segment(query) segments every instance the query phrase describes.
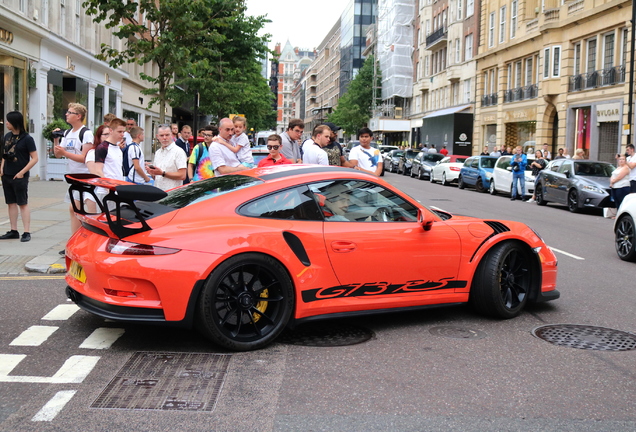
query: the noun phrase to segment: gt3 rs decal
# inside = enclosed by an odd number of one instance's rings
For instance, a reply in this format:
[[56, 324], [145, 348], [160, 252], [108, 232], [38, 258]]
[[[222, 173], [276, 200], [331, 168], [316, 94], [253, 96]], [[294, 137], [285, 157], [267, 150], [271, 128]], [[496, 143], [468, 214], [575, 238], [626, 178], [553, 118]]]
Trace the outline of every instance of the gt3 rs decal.
[[465, 288], [468, 282], [455, 280], [443, 279], [439, 281], [433, 281], [415, 280], [400, 284], [391, 284], [387, 282], [371, 282], [305, 290], [302, 293], [302, 300], [306, 303], [337, 298], [354, 297], [370, 297], [382, 295], [401, 295], [446, 289], [459, 288]]

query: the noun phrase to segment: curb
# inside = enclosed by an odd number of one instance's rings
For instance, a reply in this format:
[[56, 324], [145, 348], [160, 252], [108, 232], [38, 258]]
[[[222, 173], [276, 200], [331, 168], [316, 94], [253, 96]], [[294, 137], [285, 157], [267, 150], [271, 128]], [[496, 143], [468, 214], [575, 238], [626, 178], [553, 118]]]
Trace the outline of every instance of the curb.
[[56, 274], [66, 273], [66, 267], [64, 262], [64, 258], [57, 255], [42, 255], [33, 259], [25, 264], [24, 268], [29, 272], [39, 273]]

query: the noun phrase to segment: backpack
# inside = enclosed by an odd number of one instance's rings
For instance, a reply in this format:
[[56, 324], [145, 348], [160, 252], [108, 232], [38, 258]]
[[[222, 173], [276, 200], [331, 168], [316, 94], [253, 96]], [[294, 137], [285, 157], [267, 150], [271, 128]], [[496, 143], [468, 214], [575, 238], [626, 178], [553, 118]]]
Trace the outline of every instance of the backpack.
[[196, 145], [195, 150], [197, 150], [197, 155], [196, 162], [194, 166], [195, 171], [196, 170], [202, 157], [203, 149], [205, 145], [202, 143], [200, 143]]
[[126, 145], [122, 152], [122, 165], [124, 178], [128, 177], [131, 168], [128, 156], [129, 147], [130, 148], [135, 143], [131, 143]]
[[[79, 133], [79, 137], [80, 143], [83, 143], [83, 139], [85, 132], [89, 130], [86, 126], [84, 126], [80, 129]], [[62, 136], [66, 137], [72, 130], [72, 128], [64, 131], [64, 135]]]

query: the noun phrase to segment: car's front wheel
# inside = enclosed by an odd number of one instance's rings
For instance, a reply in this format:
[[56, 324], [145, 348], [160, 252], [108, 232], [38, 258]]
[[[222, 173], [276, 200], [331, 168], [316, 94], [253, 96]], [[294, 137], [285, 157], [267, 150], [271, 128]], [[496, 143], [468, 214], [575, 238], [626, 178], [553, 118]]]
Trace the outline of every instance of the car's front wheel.
[[442, 177], [441, 184], [445, 186], [449, 185], [450, 183], [447, 181], [446, 174], [445, 172], [442, 172]]
[[494, 195], [493, 196], [497, 194], [497, 191], [496, 191], [494, 179], [491, 179], [489, 187], [489, 191], [490, 195]]
[[617, 253], [620, 259], [626, 261], [636, 261], [636, 236], [634, 220], [629, 214], [623, 214], [616, 224], [615, 233], [615, 244]]
[[465, 184], [461, 175], [460, 175], [458, 179], [458, 187], [459, 189], [463, 189], [465, 188]]
[[518, 244], [507, 242], [496, 245], [488, 252], [480, 263], [473, 281], [470, 294], [471, 302], [478, 312], [487, 315], [505, 319], [513, 318], [519, 314], [527, 302], [531, 287], [531, 271], [529, 264], [531, 258], [526, 250]]
[[485, 188], [482, 180], [481, 177], [478, 177], [475, 185], [475, 189], [479, 192], [482, 193], [486, 192], [487, 189]]
[[292, 283], [285, 269], [279, 262], [268, 256], [253, 253], [235, 256], [220, 264], [207, 279], [199, 300], [197, 314], [198, 329], [213, 342], [227, 349], [238, 351], [247, 351], [261, 348], [271, 343], [282, 331], [291, 317], [294, 301], [294, 293]]
[[579, 211], [579, 203], [578, 194], [576, 190], [577, 189], [572, 189], [568, 194], [567, 203], [569, 211], [575, 213]]

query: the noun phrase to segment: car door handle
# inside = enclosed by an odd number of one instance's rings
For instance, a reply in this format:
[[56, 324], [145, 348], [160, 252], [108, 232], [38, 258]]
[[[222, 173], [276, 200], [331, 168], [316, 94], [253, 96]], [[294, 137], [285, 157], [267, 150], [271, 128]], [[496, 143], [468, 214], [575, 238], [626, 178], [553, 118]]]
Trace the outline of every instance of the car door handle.
[[331, 247], [334, 252], [344, 253], [347, 252], [352, 252], [356, 250], [357, 249], [357, 245], [353, 242], [347, 241], [335, 241], [331, 243]]

